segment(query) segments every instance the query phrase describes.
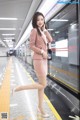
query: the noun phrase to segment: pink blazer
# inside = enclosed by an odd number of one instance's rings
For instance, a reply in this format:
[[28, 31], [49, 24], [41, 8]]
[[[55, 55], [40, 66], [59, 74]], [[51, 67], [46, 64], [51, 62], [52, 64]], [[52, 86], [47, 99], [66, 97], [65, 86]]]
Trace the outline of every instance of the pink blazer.
[[[33, 59], [43, 59], [41, 52], [41, 48], [42, 49], [47, 52], [47, 46], [44, 41], [42, 37], [42, 36], [39, 35], [36, 28], [33, 28], [30, 35], [30, 49], [34, 51]], [[52, 42], [52, 38], [48, 31], [46, 31], [45, 34], [47, 39], [45, 40], [49, 40], [46, 42], [50, 43], [48, 42]]]

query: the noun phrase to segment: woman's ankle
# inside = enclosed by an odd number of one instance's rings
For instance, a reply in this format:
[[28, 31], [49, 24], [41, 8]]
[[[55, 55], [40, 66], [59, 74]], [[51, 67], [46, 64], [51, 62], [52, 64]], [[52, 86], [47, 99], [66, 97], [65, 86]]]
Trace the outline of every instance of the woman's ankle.
[[38, 106], [38, 108], [41, 113], [41, 114], [45, 114], [45, 112], [43, 108]]

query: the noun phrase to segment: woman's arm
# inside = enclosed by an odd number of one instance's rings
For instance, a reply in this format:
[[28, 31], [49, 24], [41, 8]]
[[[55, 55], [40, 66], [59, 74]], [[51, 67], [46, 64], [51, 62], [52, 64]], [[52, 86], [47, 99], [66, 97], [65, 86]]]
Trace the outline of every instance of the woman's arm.
[[32, 29], [30, 36], [30, 49], [39, 54], [42, 54], [42, 49], [39, 48], [35, 46], [36, 42], [37, 35], [37, 31], [34, 27], [34, 29]]
[[49, 32], [47, 32], [49, 31], [45, 29], [44, 31], [44, 35], [45, 33], [47, 40], [48, 38], [48, 42], [52, 42], [53, 40]]

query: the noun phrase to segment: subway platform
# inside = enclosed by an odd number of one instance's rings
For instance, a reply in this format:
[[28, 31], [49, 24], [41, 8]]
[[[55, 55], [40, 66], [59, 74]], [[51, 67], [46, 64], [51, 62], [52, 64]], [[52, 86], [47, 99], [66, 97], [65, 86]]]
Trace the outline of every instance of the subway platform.
[[29, 72], [28, 72], [30, 68], [25, 69], [25, 68], [16, 57], [13, 56], [8, 58], [3, 58], [0, 63], [2, 62], [2, 64], [0, 64], [0, 96], [0, 120], [62, 120], [62, 119], [54, 107], [51, 103], [46, 95], [44, 93], [44, 106], [46, 113], [47, 113], [51, 116], [48, 118], [44, 118], [37, 114], [37, 106], [38, 102], [37, 93], [37, 89], [33, 90], [27, 90], [16, 92], [13, 95], [11, 90], [17, 86], [23, 85], [30, 84], [34, 83], [34, 78], [37, 81], [36, 75], [35, 77], [31, 76]]

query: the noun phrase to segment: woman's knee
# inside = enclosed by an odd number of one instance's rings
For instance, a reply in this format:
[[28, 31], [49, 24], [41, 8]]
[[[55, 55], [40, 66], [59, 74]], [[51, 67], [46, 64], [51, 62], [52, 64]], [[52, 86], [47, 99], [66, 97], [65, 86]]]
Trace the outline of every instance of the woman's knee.
[[39, 82], [39, 83], [42, 87], [44, 89], [47, 85], [46, 76], [38, 76]]
[[47, 84], [46, 83], [42, 83], [44, 84], [41, 84], [43, 89], [46, 88]]

